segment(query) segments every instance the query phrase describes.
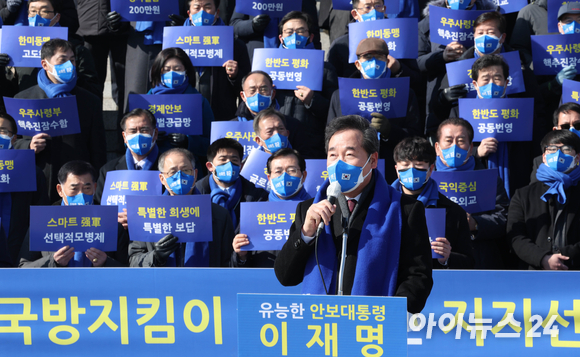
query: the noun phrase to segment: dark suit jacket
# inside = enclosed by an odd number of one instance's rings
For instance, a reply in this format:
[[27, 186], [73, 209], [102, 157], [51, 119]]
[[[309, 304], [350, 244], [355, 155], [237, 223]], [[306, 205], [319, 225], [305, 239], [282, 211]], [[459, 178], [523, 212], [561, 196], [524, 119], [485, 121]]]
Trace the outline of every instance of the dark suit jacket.
[[[92, 164], [97, 171], [106, 163], [106, 145], [101, 102], [95, 95], [77, 86], [70, 93], [76, 96], [81, 133], [54, 137], [48, 140], [46, 148], [36, 155], [36, 163], [43, 171], [47, 180], [50, 202], [60, 199], [56, 190], [58, 172], [62, 165], [72, 160], [83, 160]], [[46, 94], [39, 86], [37, 85], [17, 94], [14, 98], [29, 99], [44, 99], [48, 98]], [[32, 137], [24, 136], [15, 143], [15, 149], [29, 149]]]
[[570, 257], [567, 264], [570, 269], [580, 270], [580, 214], [577, 214], [580, 206], [580, 187], [572, 186], [566, 190], [567, 201], [564, 206], [566, 215], [565, 232], [564, 236], [566, 240], [565, 244], [560, 245], [555, 242], [555, 218], [557, 210], [557, 202], [555, 197], [551, 197], [546, 203], [540, 198], [549, 188], [542, 182], [536, 182], [517, 190], [511, 201], [507, 227], [507, 237], [511, 241], [513, 250], [520, 259], [520, 269], [542, 269], [541, 261], [545, 255], [552, 254], [559, 250], [562, 255]]
[[[233, 250], [232, 243], [234, 236], [234, 231], [231, 219], [227, 210], [219, 205], [212, 203], [212, 233], [213, 239], [209, 244], [209, 267], [228, 267]], [[154, 256], [154, 243], [136, 241], [134, 240], [129, 243], [129, 263], [131, 267], [160, 267]], [[185, 250], [185, 244], [180, 244], [180, 249]], [[139, 237], [131, 237], [135, 240]]]
[[[422, 310], [430, 293], [433, 284], [431, 252], [425, 219], [425, 213], [423, 204], [403, 194], [401, 198], [402, 217], [401, 240], [396, 296], [407, 296], [407, 310], [412, 313], [417, 313]], [[307, 211], [312, 204], [314, 199], [310, 199], [298, 204], [296, 212], [295, 221], [290, 228], [290, 236], [277, 257], [274, 268], [278, 280], [285, 286], [297, 285], [302, 282], [306, 264], [315, 247], [314, 240], [307, 244], [301, 239], [301, 231]], [[358, 246], [361, 230], [374, 194], [374, 182], [371, 180], [369, 193], [361, 199], [356, 208], [350, 224], [344, 282], [344, 293], [350, 295], [353, 284], [358, 252]], [[342, 228], [341, 224], [342, 214], [339, 204], [332, 218], [331, 229], [338, 254], [340, 254], [342, 241]]]

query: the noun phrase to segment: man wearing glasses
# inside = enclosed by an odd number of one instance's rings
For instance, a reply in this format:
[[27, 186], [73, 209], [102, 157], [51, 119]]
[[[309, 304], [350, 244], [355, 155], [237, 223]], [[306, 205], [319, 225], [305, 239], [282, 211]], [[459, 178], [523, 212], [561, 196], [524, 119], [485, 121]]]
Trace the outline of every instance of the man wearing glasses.
[[[162, 238], [156, 243], [138, 241], [139, 237], [131, 237], [132, 241], [129, 246], [129, 261], [131, 267], [228, 267], [233, 250], [232, 243], [234, 235], [234, 228], [228, 210], [212, 202], [211, 220], [213, 240], [209, 242], [182, 243], [178, 242], [178, 238], [170, 234]], [[198, 173], [195, 167], [195, 160], [193, 154], [184, 148], [175, 148], [161, 154], [158, 164], [159, 178], [165, 189], [164, 195], [169, 196], [201, 194], [195, 186]]]
[[578, 164], [580, 157], [580, 138], [569, 130], [554, 130], [546, 135], [542, 141], [541, 145], [543, 152], [542, 158], [543, 162], [538, 169], [537, 174], [538, 181], [516, 191], [511, 201], [507, 226], [507, 236], [512, 245], [513, 250], [520, 259], [520, 269], [566, 270], [580, 268], [580, 218], [577, 214], [580, 201], [580, 191], [577, 186], [580, 179], [580, 170]]

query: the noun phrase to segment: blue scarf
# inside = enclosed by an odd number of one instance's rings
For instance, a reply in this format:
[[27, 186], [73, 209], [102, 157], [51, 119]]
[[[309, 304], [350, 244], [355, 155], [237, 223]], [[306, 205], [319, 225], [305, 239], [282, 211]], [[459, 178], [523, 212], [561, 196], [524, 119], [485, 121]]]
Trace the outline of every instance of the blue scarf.
[[[417, 199], [419, 201], [423, 203], [424, 207], [433, 206], [437, 207], [437, 204], [439, 196], [438, 185], [436, 181], [431, 178], [429, 178], [423, 187], [423, 188]], [[399, 179], [397, 179], [390, 185], [394, 188], [399, 192], [402, 193], [402, 186]]]
[[[158, 155], [158, 148], [156, 144], [154, 144], [154, 145], [147, 157], [143, 160], [145, 160], [144, 166], [143, 164], [142, 170], [150, 170], [157, 159]], [[128, 147], [126, 150], [126, 156], [125, 154], [126, 159], [127, 169], [130, 170], [135, 170], [135, 163], [130, 149]]]
[[[355, 275], [351, 295], [384, 296], [392, 296], [396, 293], [400, 248], [402, 219], [400, 202], [401, 194], [388, 185], [378, 170], [373, 170], [375, 186], [374, 194], [371, 202], [362, 228], [358, 246], [358, 252]], [[330, 224], [318, 238], [318, 256], [323, 277], [330, 294], [335, 294], [338, 267], [336, 247], [334, 244]], [[302, 287], [302, 293], [319, 294], [325, 294], [314, 253], [312, 253], [306, 265]], [[326, 180], [320, 188], [315, 198], [314, 204], [326, 198], [326, 191], [330, 181]]]
[[189, 86], [189, 81], [185, 81], [183, 84], [175, 88], [170, 88], [160, 83], [156, 86], [150, 90], [148, 94], [160, 95], [169, 94], [182, 94], [186, 91]]
[[[242, 116], [238, 116], [237, 118], [239, 122], [247, 122], [250, 121], [246, 118]], [[253, 122], [253, 119], [252, 120]]]
[[[75, 251], [74, 253], [74, 257], [71, 259], [67, 265], [69, 267], [92, 267], [92, 263], [86, 256], [84, 252], [80, 251]], [[66, 205], [64, 200], [65, 199], [61, 200], [61, 206], [65, 206]]]
[[470, 171], [474, 169], [475, 167], [475, 160], [473, 156], [470, 156], [466, 163], [458, 167], [449, 167], [445, 165], [439, 156], [437, 156], [436, 163], [436, 170], [439, 171]]
[[509, 198], [511, 198], [510, 192], [509, 177], [509, 162], [508, 143], [502, 142], [498, 143], [498, 148], [495, 153], [491, 153], [488, 158], [488, 168], [490, 169], [497, 168], [498, 170], [499, 176], [503, 181], [506, 192]]
[[271, 189], [269, 195], [268, 200], [269, 202], [288, 201], [304, 201], [311, 198], [311, 197], [306, 191], [304, 187], [302, 187], [299, 191], [298, 193], [291, 197], [286, 199], [281, 198], [277, 196], [273, 189]]
[[163, 43], [163, 30], [166, 22], [139, 21], [135, 25], [135, 31], [138, 32], [143, 33], [144, 37], [144, 45], [158, 45]]
[[[188, 242], [186, 243], [180, 243], [179, 248], [169, 256], [165, 266], [168, 267], [209, 267], [209, 242]], [[185, 244], [185, 247], [183, 255], [183, 266], [181, 266], [182, 245]], [[199, 194], [200, 193], [195, 186], [192, 195]], [[163, 195], [168, 196], [170, 191], [165, 191]]]
[[230, 193], [229, 194], [219, 187], [211, 175], [208, 179], [211, 191], [211, 198], [212, 202], [221, 206], [225, 208], [229, 211], [232, 221], [234, 228], [236, 228], [238, 224], [237, 217], [235, 212], [235, 208], [240, 200], [242, 193], [242, 181], [239, 177], [232, 186], [228, 189]]
[[75, 67], [75, 74], [72, 79], [69, 83], [61, 84], [60, 83], [56, 84], [51, 81], [48, 77], [44, 69], [40, 69], [37, 76], [37, 82], [39, 86], [46, 94], [49, 98], [66, 97], [71, 95], [71, 91], [73, 90], [77, 82], [76, 69]]
[[571, 186], [576, 186], [580, 180], [580, 170], [577, 165], [569, 174], [558, 172], [550, 168], [546, 164], [541, 163], [537, 171], [536, 176], [538, 180], [549, 186], [548, 190], [541, 196], [541, 199], [546, 202], [553, 196], [557, 195], [557, 201], [561, 204], [566, 204], [566, 195], [565, 191]]

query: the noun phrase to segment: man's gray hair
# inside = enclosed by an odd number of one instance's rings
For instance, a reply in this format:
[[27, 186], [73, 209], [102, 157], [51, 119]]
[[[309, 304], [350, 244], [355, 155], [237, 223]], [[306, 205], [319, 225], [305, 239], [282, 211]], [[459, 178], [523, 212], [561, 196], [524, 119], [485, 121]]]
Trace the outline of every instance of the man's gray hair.
[[325, 130], [325, 149], [328, 153], [329, 146], [329, 142], [333, 135], [340, 131], [349, 130], [357, 130], [361, 132], [363, 137], [362, 146], [369, 156], [370, 155], [379, 151], [379, 143], [377, 131], [370, 126], [370, 122], [366, 119], [358, 115], [346, 115], [348, 116], [337, 117], [328, 124]]
[[174, 153], [178, 153], [183, 155], [184, 156], [191, 162], [193, 169], [195, 169], [195, 158], [193, 154], [188, 150], [183, 148], [173, 148], [163, 153], [159, 156], [158, 163], [158, 168], [160, 172], [163, 172], [164, 168], [165, 158], [169, 155]]

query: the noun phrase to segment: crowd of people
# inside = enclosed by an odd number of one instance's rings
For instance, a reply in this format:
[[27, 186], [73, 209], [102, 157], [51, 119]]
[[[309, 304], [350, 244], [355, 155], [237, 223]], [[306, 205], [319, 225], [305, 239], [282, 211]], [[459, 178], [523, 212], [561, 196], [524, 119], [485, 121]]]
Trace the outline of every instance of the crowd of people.
[[[401, 0], [398, 14], [392, 14], [382, 0], [352, 0], [352, 11], [336, 10], [325, 0], [317, 12], [315, 0], [302, 0], [302, 11], [291, 11], [278, 20], [267, 15], [250, 16], [236, 12], [234, 0], [180, 0], [181, 13], [170, 15], [166, 22], [122, 22], [107, 0], [0, 0], [0, 16], [4, 25], [68, 27], [68, 41], [53, 38], [42, 46], [39, 68], [9, 67], [10, 55], [0, 54], [0, 90], [5, 98], [40, 99], [76, 96], [81, 133], [51, 137], [45, 132], [34, 136], [18, 135], [17, 121], [7, 113], [0, 114], [0, 136], [4, 149], [31, 149], [35, 152], [37, 191], [0, 193], [0, 263], [5, 266], [36, 267], [92, 266], [97, 267], [273, 267], [282, 285], [302, 284], [306, 292], [334, 293], [407, 296], [409, 311], [420, 311], [432, 286], [431, 269], [530, 269], [563, 270], [580, 268], [580, 218], [574, 205], [580, 198], [577, 184], [580, 179], [580, 105], [562, 98], [562, 81], [577, 79], [576, 66], [565, 66], [555, 75], [534, 75], [530, 35], [548, 35], [547, 0], [534, 1], [516, 13], [502, 15], [493, 1]], [[93, 248], [81, 253], [66, 245], [54, 252], [37, 252], [29, 250], [30, 205], [101, 204], [107, 174], [117, 170], [157, 170], [165, 195], [211, 195], [213, 240], [208, 243], [182, 243], [171, 233], [155, 243], [139, 241], [139, 237], [129, 236], [127, 210], [118, 214], [118, 250], [109, 253]], [[469, 85], [449, 85], [446, 64], [475, 58], [470, 72], [478, 99], [490, 101], [505, 98], [534, 98], [532, 116], [519, 119], [534, 130], [530, 141], [502, 142], [491, 136], [474, 143], [474, 127], [459, 116], [458, 101], [468, 95]], [[255, 48], [321, 51], [320, 29], [328, 31], [332, 42], [321, 74], [321, 91], [298, 84], [294, 90], [277, 88], [269, 73], [250, 68]], [[368, 120], [344, 109], [339, 92], [339, 76], [369, 80], [410, 77], [410, 87], [405, 115], [394, 119], [375, 111]], [[281, 251], [244, 251], [251, 238], [240, 230], [240, 202], [299, 200], [289, 238]], [[164, 26], [233, 26], [235, 54], [220, 67], [199, 67], [180, 47], [162, 48]], [[201, 135], [187, 135], [159, 129], [154, 115], [145, 108], [129, 110], [129, 94], [201, 94]], [[470, 171], [497, 168], [495, 209], [471, 214], [439, 192], [437, 182], [430, 178], [434, 171]], [[349, 23], [408, 17], [418, 18], [418, 38], [402, 38], [418, 42], [418, 58], [395, 59], [384, 39], [366, 38], [356, 45], [356, 62], [349, 63]], [[270, 185], [269, 193], [239, 174], [244, 164], [244, 147], [234, 138], [210, 139], [212, 121], [252, 122], [258, 149], [270, 155], [265, 168]], [[429, 10], [432, 6], [458, 10], [485, 10], [473, 23], [474, 46], [468, 48], [457, 41], [444, 45], [430, 41]], [[120, 156], [107, 162], [102, 107], [108, 58], [118, 112]], [[329, 178], [313, 198], [303, 189], [308, 170], [305, 159], [327, 159]], [[557, 19], [560, 35], [580, 33], [580, 2], [570, 2], [559, 7]], [[425, 218], [425, 208], [445, 208], [445, 236], [429, 240]], [[516, 94], [506, 94], [512, 76], [504, 54], [518, 52], [525, 90]], [[341, 192], [334, 205], [326, 198], [328, 185], [338, 181]], [[349, 232], [345, 263], [340, 263], [343, 230]], [[384, 161], [384, 176], [377, 168]], [[339, 265], [345, 270], [339, 280]]]

